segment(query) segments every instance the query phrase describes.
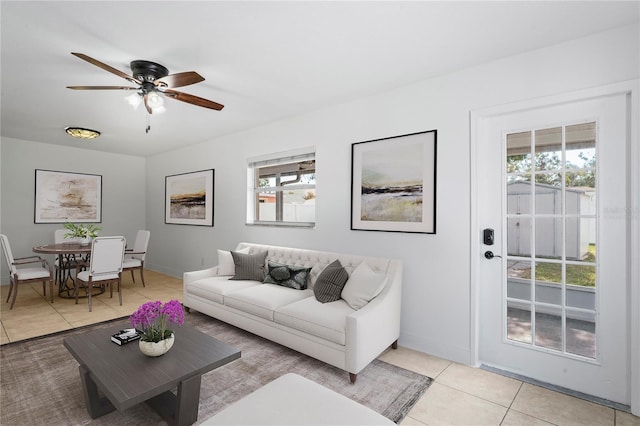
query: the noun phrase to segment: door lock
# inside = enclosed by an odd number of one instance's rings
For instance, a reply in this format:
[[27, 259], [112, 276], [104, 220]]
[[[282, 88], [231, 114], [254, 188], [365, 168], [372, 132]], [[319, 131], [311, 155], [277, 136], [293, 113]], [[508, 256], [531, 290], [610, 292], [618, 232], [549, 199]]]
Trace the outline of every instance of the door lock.
[[483, 244], [486, 245], [493, 245], [494, 243], [494, 230], [490, 228], [487, 228], [483, 230]]

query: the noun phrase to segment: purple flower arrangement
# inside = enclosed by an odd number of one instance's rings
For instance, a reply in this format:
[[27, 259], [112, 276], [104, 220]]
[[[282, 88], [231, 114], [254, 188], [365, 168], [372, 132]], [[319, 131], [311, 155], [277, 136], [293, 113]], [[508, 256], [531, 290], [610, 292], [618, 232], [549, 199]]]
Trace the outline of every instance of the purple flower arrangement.
[[141, 341], [158, 342], [171, 336], [173, 330], [169, 328], [172, 324], [181, 325], [184, 323], [184, 313], [182, 305], [178, 300], [171, 300], [163, 305], [161, 301], [148, 302], [142, 305], [131, 315], [130, 320], [132, 326], [142, 332]]

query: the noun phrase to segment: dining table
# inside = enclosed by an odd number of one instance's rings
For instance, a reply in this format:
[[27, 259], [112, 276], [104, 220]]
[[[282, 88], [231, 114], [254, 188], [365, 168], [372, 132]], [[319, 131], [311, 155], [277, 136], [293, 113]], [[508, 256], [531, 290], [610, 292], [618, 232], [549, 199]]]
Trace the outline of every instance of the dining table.
[[[92, 248], [92, 244], [81, 244], [77, 242], [66, 242], [64, 243], [49, 244], [34, 246], [32, 250], [36, 253], [45, 254], [53, 254], [57, 256], [56, 282], [58, 283], [58, 293], [60, 297], [67, 298], [75, 298], [75, 279], [72, 275], [72, 270], [78, 270], [87, 265], [90, 258]], [[104, 293], [106, 289], [102, 286], [95, 286], [93, 296]], [[87, 295], [82, 295], [81, 297], [87, 297]]]

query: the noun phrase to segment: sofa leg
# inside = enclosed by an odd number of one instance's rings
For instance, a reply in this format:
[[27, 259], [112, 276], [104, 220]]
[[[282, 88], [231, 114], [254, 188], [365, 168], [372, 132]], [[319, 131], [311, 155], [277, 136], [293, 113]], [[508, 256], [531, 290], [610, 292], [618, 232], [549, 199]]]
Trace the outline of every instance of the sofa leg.
[[349, 373], [350, 381], [353, 384], [355, 384], [357, 378], [357, 374], [351, 373]]
[[392, 350], [393, 348], [394, 350], [398, 348], [398, 340], [397, 340], [393, 342], [391, 346]]
[[185, 311], [188, 313], [191, 313], [191, 308], [189, 307], [183, 306]]

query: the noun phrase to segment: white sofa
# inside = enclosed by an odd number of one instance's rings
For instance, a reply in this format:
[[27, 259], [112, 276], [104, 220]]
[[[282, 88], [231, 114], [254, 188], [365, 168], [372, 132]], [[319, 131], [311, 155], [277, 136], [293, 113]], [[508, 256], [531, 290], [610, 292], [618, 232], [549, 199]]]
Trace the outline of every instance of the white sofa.
[[[219, 251], [219, 265], [207, 269], [183, 273], [183, 304], [187, 311], [193, 309], [283, 345], [349, 372], [351, 381], [355, 382], [357, 374], [389, 346], [396, 347], [400, 329], [402, 264], [397, 260], [240, 242], [235, 252], [243, 251], [253, 255], [267, 251], [266, 264], [270, 261], [286, 265], [311, 268], [307, 282], [309, 288], [301, 290], [250, 280], [234, 280], [230, 279], [234, 271], [220, 261], [225, 252]], [[355, 281], [354, 269], [370, 271], [371, 286], [383, 286], [379, 293], [362, 307], [355, 309], [343, 299], [328, 303], [320, 303], [314, 295], [313, 286], [324, 268], [338, 259], [349, 275], [349, 279]], [[354, 286], [348, 280], [344, 287]]]

